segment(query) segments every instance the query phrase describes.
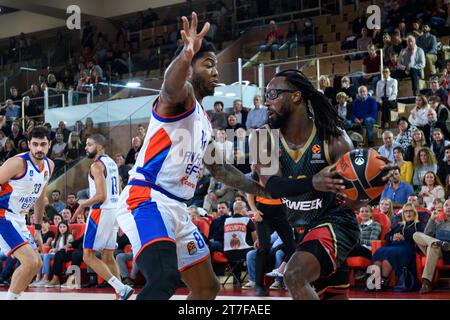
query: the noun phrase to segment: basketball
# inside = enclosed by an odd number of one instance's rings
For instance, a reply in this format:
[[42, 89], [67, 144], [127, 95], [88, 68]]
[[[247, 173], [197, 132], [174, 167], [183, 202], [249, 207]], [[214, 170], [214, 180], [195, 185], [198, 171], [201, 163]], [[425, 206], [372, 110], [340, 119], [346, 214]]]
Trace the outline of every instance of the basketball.
[[363, 202], [372, 200], [378, 197], [383, 192], [386, 183], [381, 179], [385, 175], [380, 168], [385, 165], [384, 161], [377, 158], [379, 155], [374, 149], [354, 149], [341, 157], [338, 162], [337, 167], [337, 172], [344, 181], [346, 189], [342, 191], [350, 200]]

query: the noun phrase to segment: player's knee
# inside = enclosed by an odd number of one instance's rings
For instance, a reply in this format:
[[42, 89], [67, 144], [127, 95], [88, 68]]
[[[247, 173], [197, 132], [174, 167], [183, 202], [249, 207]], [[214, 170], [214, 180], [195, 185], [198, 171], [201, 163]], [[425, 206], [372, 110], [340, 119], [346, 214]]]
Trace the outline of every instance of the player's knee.
[[43, 264], [42, 259], [40, 258], [41, 257], [36, 255], [36, 257], [34, 263], [34, 268], [36, 271], [37, 272], [42, 268]]
[[296, 288], [296, 290], [300, 290], [308, 283], [307, 280], [302, 271], [301, 268], [289, 268], [285, 271], [284, 276], [284, 281], [286, 285], [290, 290], [294, 288]]
[[87, 264], [89, 265], [92, 261], [96, 258], [95, 253], [94, 251], [90, 251], [84, 250], [83, 255], [83, 261]]

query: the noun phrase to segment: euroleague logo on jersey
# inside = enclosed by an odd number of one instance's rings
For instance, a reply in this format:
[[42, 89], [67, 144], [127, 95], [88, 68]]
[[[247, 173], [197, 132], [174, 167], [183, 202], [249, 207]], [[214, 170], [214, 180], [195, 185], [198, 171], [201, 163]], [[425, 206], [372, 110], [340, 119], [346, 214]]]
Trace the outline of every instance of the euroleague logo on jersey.
[[320, 145], [316, 144], [312, 146], [312, 149], [311, 149], [314, 154], [319, 154], [321, 153], [321, 149]]
[[190, 241], [187, 245], [187, 248], [189, 255], [193, 255], [197, 253], [197, 248], [194, 241]]

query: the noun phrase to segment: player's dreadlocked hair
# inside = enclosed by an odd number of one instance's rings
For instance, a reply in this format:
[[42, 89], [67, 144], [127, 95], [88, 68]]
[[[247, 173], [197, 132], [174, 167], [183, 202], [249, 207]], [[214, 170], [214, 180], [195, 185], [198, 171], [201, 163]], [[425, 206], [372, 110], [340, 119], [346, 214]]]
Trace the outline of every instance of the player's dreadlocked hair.
[[309, 103], [313, 110], [314, 121], [318, 131], [319, 138], [329, 140], [332, 136], [336, 137], [340, 136], [344, 126], [343, 121], [339, 116], [336, 108], [332, 106], [327, 97], [316, 89], [313, 85], [301, 71], [294, 69], [288, 69], [278, 72], [274, 77], [285, 77], [286, 80], [294, 90], [299, 90], [302, 94], [302, 96], [308, 109], [308, 113], [310, 113], [308, 105]]

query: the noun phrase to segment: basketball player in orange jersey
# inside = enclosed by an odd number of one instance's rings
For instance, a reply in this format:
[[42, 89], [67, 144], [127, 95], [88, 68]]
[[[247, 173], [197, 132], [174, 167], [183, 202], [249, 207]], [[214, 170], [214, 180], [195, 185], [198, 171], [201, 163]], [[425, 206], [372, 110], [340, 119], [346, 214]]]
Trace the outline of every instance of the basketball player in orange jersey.
[[[189, 218], [185, 202], [193, 196], [198, 179], [198, 175], [205, 153], [213, 154], [215, 142], [208, 144], [211, 137], [212, 129], [206, 113], [201, 104], [204, 97], [214, 94], [214, 89], [218, 83], [217, 58], [214, 47], [203, 39], [209, 29], [209, 23], [205, 24], [201, 31], [197, 33], [197, 16], [192, 12], [192, 24], [183, 16], [183, 29], [181, 33], [184, 45], [177, 50], [176, 56], [166, 71], [160, 95], [152, 105], [150, 121], [141, 151], [130, 174], [129, 182], [119, 198], [117, 219], [120, 226], [128, 236], [132, 245], [135, 260], [146, 280], [146, 284], [138, 295], [136, 299], [169, 299], [174, 293], [181, 278], [191, 291], [187, 299], [214, 299], [220, 287], [212, 268], [208, 248], [198, 230]], [[238, 187], [245, 192], [265, 196], [264, 189], [256, 182], [247, 178], [232, 165], [207, 162], [207, 168], [216, 179], [232, 187]], [[180, 141], [189, 136], [188, 143], [180, 148]], [[177, 159], [181, 153], [183, 159]]]
[[348, 207], [339, 205], [335, 193], [344, 190], [343, 180], [334, 178], [336, 174], [336, 161], [354, 146], [343, 128], [343, 123], [336, 110], [324, 95], [315, 89], [309, 80], [299, 70], [286, 70], [277, 73], [267, 86], [265, 95], [269, 118], [269, 123], [264, 130], [260, 130], [251, 136], [251, 144], [257, 139], [266, 139], [270, 145], [269, 135], [273, 135], [272, 129], [279, 129], [280, 155], [279, 160], [280, 176], [263, 175], [262, 169], [266, 167], [258, 163], [253, 167], [264, 183], [266, 191], [274, 198], [281, 198], [288, 211], [288, 220], [295, 229], [298, 237], [298, 246], [288, 263], [284, 275], [285, 283], [294, 299], [337, 299], [346, 298], [349, 286], [346, 259], [359, 237], [359, 230], [354, 212]]

